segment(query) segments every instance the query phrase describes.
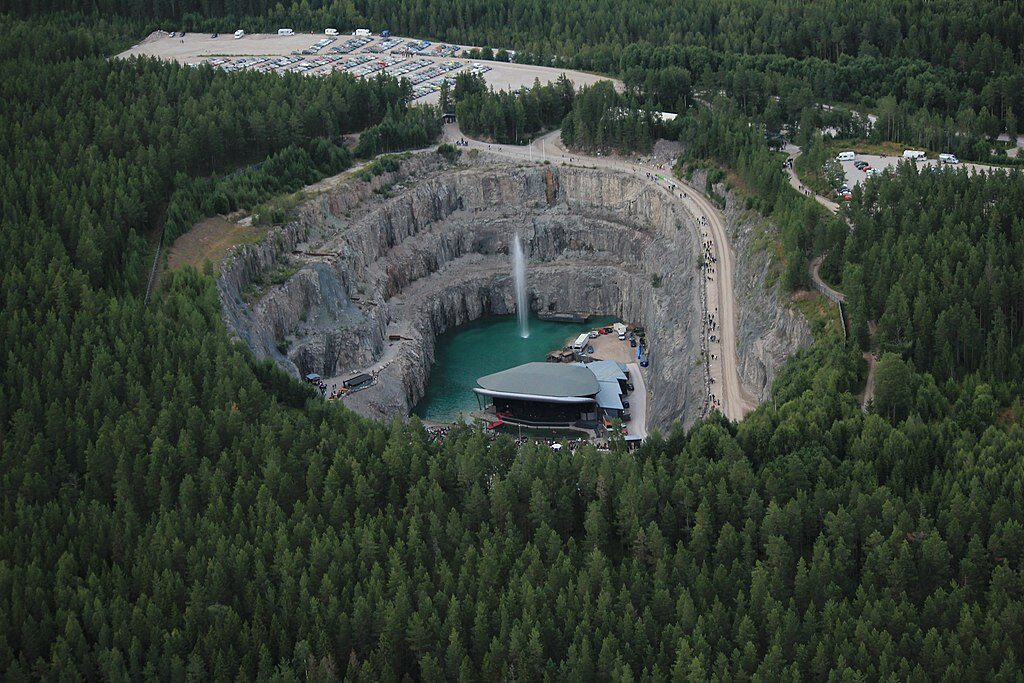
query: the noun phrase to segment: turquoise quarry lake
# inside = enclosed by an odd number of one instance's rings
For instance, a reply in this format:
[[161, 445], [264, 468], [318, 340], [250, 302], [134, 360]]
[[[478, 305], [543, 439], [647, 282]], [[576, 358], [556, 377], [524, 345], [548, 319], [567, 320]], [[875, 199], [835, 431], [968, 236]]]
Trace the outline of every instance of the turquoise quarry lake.
[[477, 399], [472, 390], [479, 377], [533, 361], [544, 361], [547, 353], [563, 346], [569, 339], [599, 326], [610, 325], [618, 319], [611, 317], [594, 317], [586, 324], [550, 322], [531, 317], [529, 324], [530, 337], [523, 339], [518, 335], [516, 316], [488, 316], [451, 330], [438, 337], [435, 349], [435, 360], [424, 396], [414, 409], [414, 413], [422, 418], [442, 422], [451, 422], [478, 409]]

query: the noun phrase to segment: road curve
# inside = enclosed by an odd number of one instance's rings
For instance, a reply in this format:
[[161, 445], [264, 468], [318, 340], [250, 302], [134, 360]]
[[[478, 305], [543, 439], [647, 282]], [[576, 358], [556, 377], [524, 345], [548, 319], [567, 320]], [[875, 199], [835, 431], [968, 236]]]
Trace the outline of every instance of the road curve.
[[[813, 259], [809, 266], [809, 272], [816, 289], [829, 299], [838, 305], [845, 303], [845, 295], [827, 284], [820, 276], [820, 268], [827, 254], [822, 254]], [[864, 389], [859, 398], [862, 411], [867, 413], [874, 396], [875, 386], [875, 358], [871, 352], [864, 352], [863, 357], [869, 367]], [[838, 213], [840, 205], [814, 193], [814, 199], [834, 213]], [[804, 187], [792, 167], [787, 165], [787, 170], [790, 177], [790, 184], [799, 191], [803, 191]], [[801, 149], [789, 143], [784, 150], [794, 159], [801, 154]], [[812, 194], [812, 190], [806, 190], [804, 194]]]
[[792, 164], [787, 164], [786, 169], [790, 184], [793, 189], [807, 196], [813, 196], [817, 202], [832, 212], [837, 213], [839, 209], [839, 204], [823, 196], [819, 195], [809, 188], [804, 185], [795, 172], [795, 160], [802, 154], [802, 148], [791, 143], [789, 143], [782, 149], [794, 163]]
[[[559, 131], [554, 131], [535, 140], [530, 145], [522, 146], [485, 143], [466, 137], [455, 124], [447, 124], [444, 131], [444, 138], [446, 142], [465, 141], [467, 147], [496, 155], [522, 160], [554, 162], [612, 169], [634, 174], [651, 173], [654, 183], [665, 189], [693, 215], [703, 243], [711, 240], [711, 251], [716, 259], [714, 277], [706, 280], [708, 311], [716, 314], [719, 327], [715, 332], [718, 342], [704, 341], [715, 357], [710, 363], [710, 372], [715, 381], [713, 392], [720, 392], [721, 410], [730, 420], [739, 420], [757, 406], [757, 401], [746, 392], [740, 378], [736, 347], [737, 306], [734, 291], [734, 255], [727, 238], [724, 216], [712, 203], [691, 186], [672, 177], [664, 168], [630, 161], [618, 156], [591, 156], [568, 150], [562, 146]], [[696, 220], [701, 215], [707, 219], [703, 225]]]
[[829, 286], [820, 276], [820, 269], [826, 254], [821, 254], [810, 262], [810, 275], [815, 288], [835, 303], [845, 303], [845, 295]]

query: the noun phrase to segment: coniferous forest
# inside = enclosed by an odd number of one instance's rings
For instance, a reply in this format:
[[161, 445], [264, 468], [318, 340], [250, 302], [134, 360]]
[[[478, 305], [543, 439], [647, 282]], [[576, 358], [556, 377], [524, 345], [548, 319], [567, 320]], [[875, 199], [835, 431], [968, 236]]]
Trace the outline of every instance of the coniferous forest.
[[[1019, 680], [1024, 656], [1024, 441], [1022, 392], [1022, 179], [906, 170], [854, 194], [847, 229], [789, 191], [756, 125], [812, 120], [812, 102], [900, 97], [884, 114], [905, 126], [950, 126], [971, 139], [1012, 128], [1022, 109], [1020, 8], [1004, 2], [614, 2], [321, 3], [0, 0], [0, 289], [0, 673], [5, 681], [45, 679], [172, 680]], [[391, 30], [519, 49], [533, 59], [554, 57], [624, 77], [626, 100], [597, 86], [577, 93], [542, 84], [518, 96], [536, 103], [535, 131], [574, 121], [582, 147], [645, 139], [629, 127], [595, 127], [612, 109], [664, 107], [716, 82], [715, 106], [680, 112], [684, 162], [715, 162], [747, 181], [749, 207], [779, 220], [787, 287], [801, 286], [807, 258], [824, 250], [849, 299], [851, 341], [824, 336], [785, 365], [767, 402], [738, 424], [719, 417], [650, 438], [640, 449], [560, 453], [463, 428], [434, 443], [418, 423], [373, 423], [322, 400], [227, 337], [213, 278], [189, 268], [167, 273], [148, 304], [144, 296], [150, 260], [163, 226], [180, 233], [199, 214], [245, 206], [351, 164], [351, 157], [429, 144], [437, 132], [436, 111], [407, 107], [408, 85], [399, 81], [233, 74], [148, 60], [108, 59], [161, 22], [230, 27], [254, 15], [265, 24], [387, 20]], [[461, 118], [502, 101], [464, 82], [455, 97]], [[878, 350], [876, 403], [861, 411], [865, 348]], [[366, 130], [357, 150], [344, 147], [343, 134]]]

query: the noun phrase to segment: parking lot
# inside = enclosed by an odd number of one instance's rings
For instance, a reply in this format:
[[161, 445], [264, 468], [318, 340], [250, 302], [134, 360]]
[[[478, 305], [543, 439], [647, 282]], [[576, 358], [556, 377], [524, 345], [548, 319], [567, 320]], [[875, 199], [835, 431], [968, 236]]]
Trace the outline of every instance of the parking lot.
[[[856, 162], [860, 161], [867, 162], [870, 169], [876, 169], [881, 173], [890, 168], [894, 169], [899, 162], [903, 160], [902, 156], [887, 156], [868, 154], [857, 154], [855, 160], [839, 162], [843, 170], [846, 182], [851, 189], [857, 184], [864, 181], [868, 176], [869, 169], [861, 170], [856, 167]], [[919, 168], [965, 169], [972, 174], [981, 171], [991, 171], [1002, 167], [962, 162], [955, 164], [940, 164], [937, 159], [925, 159], [916, 162]]]
[[408, 79], [413, 86], [413, 98], [419, 102], [437, 103], [442, 83], [447, 80], [452, 84], [457, 73], [470, 72], [481, 74], [494, 89], [514, 89], [532, 86], [536, 78], [543, 83], [555, 80], [564, 73], [577, 87], [591, 84], [604, 79], [594, 74], [548, 67], [489, 61], [475, 61], [461, 57], [467, 46], [398, 37], [304, 34], [289, 35], [255, 34], [236, 39], [232, 34], [185, 34], [156, 31], [144, 40], [118, 56], [123, 58], [145, 55], [192, 65], [207, 64], [228, 72], [251, 70], [263, 73], [300, 73], [306, 75], [325, 75], [340, 70], [361, 78], [383, 73]]

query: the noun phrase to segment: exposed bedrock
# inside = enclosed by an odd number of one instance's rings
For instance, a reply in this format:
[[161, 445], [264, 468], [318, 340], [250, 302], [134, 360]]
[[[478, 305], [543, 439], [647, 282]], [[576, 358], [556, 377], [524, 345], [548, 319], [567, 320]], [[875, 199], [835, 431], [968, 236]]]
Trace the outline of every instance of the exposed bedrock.
[[345, 401], [352, 409], [372, 417], [406, 417], [424, 391], [433, 360], [436, 335], [485, 315], [514, 313], [514, 297], [508, 252], [511, 237], [519, 231], [529, 258], [528, 280], [532, 309], [610, 314], [646, 325], [652, 342], [650, 427], [666, 428], [677, 418], [688, 424], [699, 416], [703, 394], [703, 371], [698, 361], [701, 312], [700, 307], [697, 233], [692, 217], [659, 188], [639, 177], [603, 170], [476, 161], [451, 166], [432, 153], [405, 160], [400, 170], [366, 182], [353, 180], [304, 204], [298, 219], [272, 232], [262, 243], [240, 247], [224, 262], [218, 284], [227, 325], [261, 357], [270, 357], [296, 375], [314, 371], [328, 378], [365, 370], [377, 376], [378, 383]]

